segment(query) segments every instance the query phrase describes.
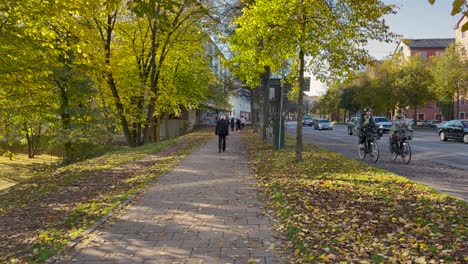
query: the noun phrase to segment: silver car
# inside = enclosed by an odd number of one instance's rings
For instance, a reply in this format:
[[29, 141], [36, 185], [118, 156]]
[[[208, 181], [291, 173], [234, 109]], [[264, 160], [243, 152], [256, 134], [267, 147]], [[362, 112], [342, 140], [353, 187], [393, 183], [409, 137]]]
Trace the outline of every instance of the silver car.
[[314, 123], [314, 129], [317, 130], [331, 130], [333, 129], [333, 125], [331, 123], [328, 119], [316, 119]]
[[307, 117], [303, 119], [302, 124], [304, 126], [313, 126], [314, 122], [315, 121], [311, 118], [307, 118]]

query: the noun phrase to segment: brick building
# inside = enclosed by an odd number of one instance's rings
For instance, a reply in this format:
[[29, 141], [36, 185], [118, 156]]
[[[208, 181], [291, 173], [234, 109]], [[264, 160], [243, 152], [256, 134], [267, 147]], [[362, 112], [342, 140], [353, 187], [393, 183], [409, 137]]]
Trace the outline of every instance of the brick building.
[[[456, 38], [426, 39], [402, 39], [393, 53], [403, 55], [403, 58], [407, 58], [411, 56], [421, 56], [422, 58], [429, 59], [434, 56], [441, 56], [449, 45], [455, 42], [464, 45], [468, 48], [468, 32], [461, 32], [461, 26], [467, 18], [463, 17], [457, 24], [455, 31]], [[413, 116], [415, 113], [410, 112], [408, 117], [412, 118], [415, 120], [436, 120], [440, 121], [447, 120], [447, 118], [443, 116], [442, 112], [436, 101], [427, 101], [424, 106], [417, 109], [417, 116]], [[460, 96], [460, 100], [455, 99], [455, 104], [456, 104], [458, 100], [460, 110], [458, 118], [465, 119], [468, 113], [468, 104], [466, 96]], [[456, 113], [456, 105], [454, 106], [454, 113]]]

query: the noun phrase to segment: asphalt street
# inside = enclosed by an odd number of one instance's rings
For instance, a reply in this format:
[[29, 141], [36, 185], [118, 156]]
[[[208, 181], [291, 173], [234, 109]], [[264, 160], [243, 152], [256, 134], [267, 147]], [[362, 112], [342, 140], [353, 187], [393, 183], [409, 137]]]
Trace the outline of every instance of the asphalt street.
[[[369, 160], [365, 160], [369, 165], [384, 169], [406, 177], [417, 182], [428, 186], [439, 191], [455, 196], [468, 201], [468, 145], [461, 142], [451, 140], [444, 142], [440, 141], [437, 133], [435, 129], [427, 129], [423, 130], [415, 130], [413, 140], [409, 141], [412, 149], [412, 158], [410, 164], [406, 164], [400, 159], [393, 161], [390, 154], [388, 140], [388, 134], [384, 134], [378, 142], [380, 153], [380, 157], [377, 163], [374, 163]], [[360, 160], [358, 154], [358, 137], [354, 135], [348, 135], [346, 125], [335, 125], [332, 130], [316, 130], [312, 127], [303, 127], [303, 141], [317, 145], [342, 154], [353, 159]], [[296, 122], [288, 122], [286, 131], [291, 136], [295, 136], [296, 126]]]

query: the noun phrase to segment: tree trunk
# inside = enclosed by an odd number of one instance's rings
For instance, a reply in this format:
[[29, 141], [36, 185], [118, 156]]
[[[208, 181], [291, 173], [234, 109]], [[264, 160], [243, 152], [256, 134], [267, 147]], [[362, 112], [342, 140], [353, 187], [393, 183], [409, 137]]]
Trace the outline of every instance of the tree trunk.
[[[112, 93], [113, 97], [115, 101], [115, 105], [117, 109], [117, 114], [120, 120], [122, 127], [123, 132], [127, 142], [128, 146], [132, 147], [136, 146], [135, 138], [131, 134], [129, 124], [125, 116], [124, 106], [123, 105], [119, 94], [117, 90], [114, 78], [112, 72], [105, 72], [104, 74], [107, 83]], [[117, 15], [117, 10], [111, 15], [107, 15], [107, 23], [104, 29], [105, 31], [101, 31], [101, 28], [98, 22], [97, 25], [101, 33], [101, 38], [104, 43], [105, 57], [105, 61], [106, 65], [110, 68], [111, 62], [111, 45], [113, 33], [115, 22]]]
[[460, 90], [457, 86], [456, 95], [456, 115], [454, 119], [459, 119], [460, 117]]
[[32, 138], [30, 137], [28, 132], [26, 132], [27, 147], [28, 149], [28, 157], [29, 159], [33, 158], [32, 149]]
[[263, 140], [267, 140], [267, 129], [269, 125], [270, 100], [269, 96], [270, 82], [270, 68], [269, 66], [265, 66], [265, 73], [263, 74], [262, 81], [262, 102], [263, 100], [262, 109], [262, 115], [263, 119], [261, 120], [262, 126], [262, 138]]
[[299, 86], [297, 106], [297, 119], [296, 140], [295, 157], [295, 161], [298, 162], [302, 161], [302, 131], [303, 109], [303, 102], [304, 80], [304, 70], [305, 66], [304, 59], [304, 53], [302, 49], [299, 52], [300, 67], [299, 72]]
[[416, 124], [417, 120], [418, 122], [417, 115], [417, 104], [415, 104], [414, 107], [414, 112], [413, 119], [416, 126]]
[[258, 133], [258, 119], [259, 103], [260, 95], [259, 97], [260, 87], [257, 87], [252, 90], [251, 107], [252, 114], [251, 117], [252, 128], [254, 133]]
[[121, 123], [123, 132], [127, 142], [128, 146], [133, 147], [137, 147], [136, 140], [132, 135], [126, 118], [124, 114], [124, 107], [122, 103], [115, 84], [112, 73], [108, 73], [107, 76], [107, 82], [114, 98], [116, 107], [117, 109], [117, 113]]
[[41, 125], [39, 125], [39, 129], [36, 135], [33, 131], [32, 129], [31, 132], [28, 132], [27, 124], [25, 122], [24, 127], [24, 128], [26, 132], [25, 134], [27, 142], [28, 154], [28, 158], [32, 159], [33, 158], [34, 158], [37, 151], [37, 149], [39, 142], [40, 137]]

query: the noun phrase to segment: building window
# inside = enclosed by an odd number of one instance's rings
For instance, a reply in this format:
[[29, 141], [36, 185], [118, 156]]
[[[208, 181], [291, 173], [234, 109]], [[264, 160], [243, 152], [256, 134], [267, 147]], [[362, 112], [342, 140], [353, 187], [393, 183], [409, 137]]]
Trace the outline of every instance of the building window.
[[439, 57], [443, 55], [444, 53], [444, 51], [436, 51], [435, 54], [435, 56]]
[[416, 120], [425, 120], [425, 117], [424, 119], [425, 114], [423, 113], [418, 113], [418, 119]]
[[459, 104], [462, 105], [466, 104], [465, 103], [465, 99], [464, 96], [460, 96], [459, 100]]
[[465, 113], [463, 112], [459, 112], [459, 119], [465, 119]]
[[435, 116], [435, 120], [440, 121], [442, 120], [442, 114], [440, 113], [436, 113]]
[[418, 51], [418, 55], [425, 59], [427, 58], [427, 52], [423, 51], [419, 52]]

